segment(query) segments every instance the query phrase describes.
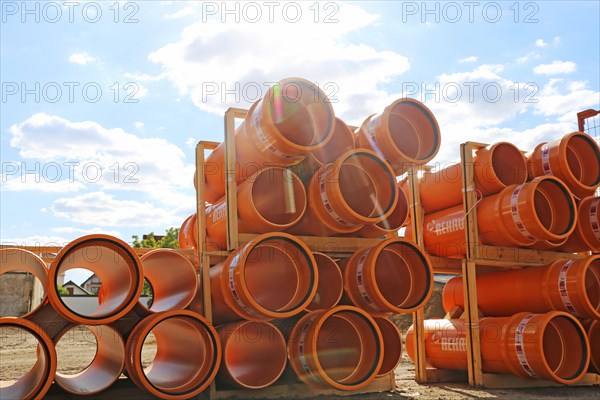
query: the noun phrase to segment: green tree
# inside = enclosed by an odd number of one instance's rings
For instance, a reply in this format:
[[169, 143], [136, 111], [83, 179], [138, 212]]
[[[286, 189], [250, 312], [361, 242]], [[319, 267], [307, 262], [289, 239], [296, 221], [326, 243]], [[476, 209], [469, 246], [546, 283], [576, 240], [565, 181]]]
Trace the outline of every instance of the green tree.
[[61, 285], [58, 285], [58, 291], [59, 295], [69, 295], [69, 291]]
[[[179, 248], [178, 238], [179, 228], [170, 228], [165, 231], [165, 234], [160, 240], [156, 240], [154, 232], [143, 235], [144, 239], [140, 240], [138, 235], [132, 235], [134, 248], [172, 248], [176, 249]], [[142, 294], [142, 296], [152, 296], [152, 289], [148, 281], [144, 279], [144, 284]]]

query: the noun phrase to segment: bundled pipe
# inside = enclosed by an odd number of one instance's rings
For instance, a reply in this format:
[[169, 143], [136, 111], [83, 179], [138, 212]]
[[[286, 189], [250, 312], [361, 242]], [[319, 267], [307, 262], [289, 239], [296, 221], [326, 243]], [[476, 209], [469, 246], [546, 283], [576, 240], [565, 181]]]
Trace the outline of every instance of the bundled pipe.
[[[283, 167], [294, 165], [302, 161], [309, 153], [327, 144], [335, 127], [335, 117], [331, 103], [323, 91], [316, 84], [300, 78], [288, 78], [280, 81], [270, 88], [262, 99], [254, 103], [235, 133], [236, 169], [236, 179], [239, 183], [257, 171], [269, 165], [277, 165]], [[205, 160], [206, 200], [213, 203], [225, 194], [225, 147], [223, 142]]]
[[[531, 246], [540, 241], [549, 240], [553, 241], [564, 239], [574, 231], [577, 217], [577, 211], [573, 197], [563, 182], [553, 176], [542, 176], [520, 185], [511, 185], [495, 195], [485, 197], [478, 202], [476, 209], [480, 243], [504, 246]], [[462, 205], [429, 214], [424, 216], [424, 240], [427, 251], [432, 254], [444, 257], [462, 257], [466, 254], [464, 209]], [[407, 236], [412, 237], [412, 228], [407, 227]]]
[[330, 257], [324, 253], [314, 252], [313, 256], [316, 262], [319, 277], [319, 281], [314, 298], [306, 308], [307, 311], [313, 311], [321, 309], [329, 309], [335, 307], [340, 301], [344, 293], [342, 273], [338, 264]]
[[[116, 321], [132, 310], [137, 303], [143, 287], [143, 274], [140, 260], [133, 249], [125, 242], [112, 236], [100, 234], [93, 234], [84, 236], [74, 240], [60, 250], [49, 269], [46, 283], [49, 302], [59, 315], [72, 322], [83, 325], [105, 325]], [[102, 283], [103, 300], [92, 313], [83, 313], [68, 307], [61, 298], [58, 290], [57, 277], [67, 271], [76, 268], [84, 268], [95, 274]]]
[[374, 152], [367, 150], [351, 150], [339, 157], [335, 163], [325, 165], [312, 177], [308, 190], [308, 207], [302, 219], [287, 232], [303, 235], [329, 236], [336, 233], [347, 233], [356, 232], [365, 224], [379, 223], [392, 213], [398, 200], [398, 192], [394, 174], [389, 165]]
[[[5, 399], [39, 399], [43, 398], [49, 389], [55, 376], [57, 365], [57, 359], [55, 347], [49, 336], [36, 324], [23, 318], [7, 317], [0, 317], [0, 330], [11, 329], [18, 331], [20, 335], [34, 336], [38, 344], [36, 354], [37, 358], [35, 363], [28, 372], [12, 382], [0, 382], [0, 398]], [[10, 360], [3, 359], [1, 363], [10, 365]]]
[[[482, 197], [498, 193], [510, 185], [524, 183], [527, 179], [527, 168], [526, 159], [518, 148], [509, 142], [501, 142], [476, 150], [473, 161], [474, 179], [474, 188]], [[435, 172], [425, 172], [420, 182], [420, 196], [422, 209], [425, 213], [429, 213], [449, 208], [463, 203], [463, 168], [462, 163], [455, 163]]]
[[[196, 396], [206, 389], [214, 379], [218, 371], [221, 359], [221, 347], [215, 328], [200, 315], [188, 310], [177, 310], [152, 314], [137, 324], [126, 342], [126, 369], [131, 380], [141, 389], [159, 398], [166, 399], [187, 399]], [[142, 362], [142, 353], [145, 341], [152, 332], [156, 340], [156, 355], [150, 364], [144, 368]]]
[[590, 346], [590, 351], [591, 355], [590, 357], [589, 372], [594, 373], [600, 374], [600, 320], [586, 320], [581, 322], [585, 329]]
[[553, 175], [564, 181], [574, 195], [580, 199], [593, 195], [600, 184], [600, 148], [593, 138], [582, 132], [573, 132], [553, 141], [541, 143], [528, 155], [528, 170], [530, 178], [546, 175]]
[[[92, 334], [95, 339], [96, 345], [96, 352], [90, 364], [83, 370], [75, 374], [66, 374], [57, 372], [54, 378], [55, 383], [67, 392], [77, 395], [90, 395], [98, 393], [110, 387], [119, 377], [124, 369], [125, 361], [125, 347], [123, 339], [120, 333], [112, 327], [107, 325], [101, 326], [85, 326], [88, 332]], [[55, 344], [58, 344], [62, 337], [67, 337], [77, 325], [71, 325], [61, 332], [60, 334], [53, 338]]]
[[[546, 379], [563, 384], [573, 384], [582, 379], [587, 370], [590, 359], [589, 343], [582, 325], [572, 316], [563, 312], [554, 311], [544, 314], [519, 313], [511, 317], [488, 317], [480, 319], [479, 324], [481, 347], [482, 372], [491, 373], [512, 374], [525, 379]], [[435, 319], [425, 321], [425, 346], [427, 362], [430, 367], [457, 370], [467, 370], [467, 360], [465, 322], [459, 319]], [[406, 348], [410, 358], [415, 361], [414, 346], [415, 335], [412, 325], [406, 334]]]
[[29, 251], [16, 248], [2, 248], [0, 251], [0, 276], [6, 273], [15, 271], [24, 272], [31, 274], [40, 281], [44, 293], [41, 302], [24, 315], [22, 317], [27, 318], [31, 316], [43, 306], [47, 302], [46, 285], [48, 270], [44, 261], [37, 255]]
[[287, 363], [287, 347], [285, 338], [275, 326], [265, 322], [258, 322], [244, 321], [221, 326], [218, 330], [222, 348], [222, 358], [217, 380], [220, 384], [245, 389], [261, 389], [269, 386], [276, 382], [284, 371]]
[[384, 345], [383, 359], [381, 367], [378, 371], [377, 376], [383, 376], [392, 373], [400, 362], [402, 355], [402, 335], [395, 323], [389, 320], [388, 318], [374, 317], [374, 319], [378, 327], [381, 332]]
[[591, 251], [600, 252], [600, 197], [594, 197], [590, 196], [583, 199], [579, 202], [578, 209], [578, 218], [575, 230], [562, 245], [558, 249], [562, 251], [572, 252]]
[[300, 313], [313, 299], [319, 283], [318, 272], [315, 260], [310, 250], [304, 243], [293, 236], [285, 233], [270, 233], [260, 235], [231, 253], [225, 261], [212, 267], [210, 271], [214, 322], [218, 325], [223, 323], [244, 319], [252, 321], [267, 321], [280, 318], [286, 318]]
[[303, 382], [318, 388], [332, 388], [348, 391], [360, 389], [372, 382], [381, 368], [384, 356], [384, 346], [382, 336], [377, 324], [369, 314], [362, 310], [355, 307], [345, 306], [340, 306], [327, 310], [319, 310], [308, 313], [298, 321], [292, 332], [288, 342], [288, 356], [290, 364], [295, 372]]
[[416, 100], [408, 98], [403, 98], [395, 101], [384, 109], [382, 113], [370, 115], [356, 132], [356, 147], [374, 150], [389, 162], [397, 175], [401, 175], [414, 165], [424, 165], [435, 157], [439, 150], [441, 137], [439, 126], [432, 112], [422, 103]]
[[[558, 260], [548, 265], [478, 274], [476, 282], [478, 307], [486, 316], [507, 316], [524, 311], [542, 313], [554, 310], [567, 312], [582, 318], [600, 319], [600, 255], [595, 255], [576, 260]], [[444, 308], [447, 312], [454, 306], [464, 307], [463, 277], [453, 277], [445, 286], [443, 292], [443, 302]]]
[[383, 241], [375, 246], [362, 249], [356, 252], [349, 258], [341, 260], [339, 264], [344, 273], [344, 288], [349, 302], [365, 310], [372, 315], [382, 317], [391, 313], [406, 314], [414, 311], [428, 301], [433, 291], [433, 270], [428, 256], [418, 248], [415, 244], [402, 239], [392, 238]]

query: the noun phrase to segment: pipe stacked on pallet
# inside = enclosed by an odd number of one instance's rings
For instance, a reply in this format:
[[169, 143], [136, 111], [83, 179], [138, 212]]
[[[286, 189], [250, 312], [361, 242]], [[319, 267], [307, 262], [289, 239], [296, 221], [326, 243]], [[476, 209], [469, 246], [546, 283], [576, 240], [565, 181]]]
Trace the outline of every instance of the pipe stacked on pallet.
[[[600, 256], [594, 255], [575, 260], [561, 259], [549, 265], [477, 274], [477, 306], [486, 317], [480, 320], [482, 368], [484, 372], [508, 373], [525, 378], [542, 378], [569, 384], [581, 380], [589, 367], [590, 372], [598, 372], [600, 361], [598, 334], [600, 319]], [[502, 142], [477, 150], [474, 160], [475, 185], [466, 190], [475, 190], [479, 196], [476, 211], [480, 243], [485, 244], [570, 252], [596, 252], [600, 250], [599, 198], [592, 195], [600, 183], [600, 151], [597, 144], [586, 134], [575, 132], [549, 143], [541, 143], [526, 157], [513, 145]], [[427, 253], [447, 258], [463, 258], [466, 252], [464, 211], [462, 203], [462, 165], [456, 164], [439, 171], [426, 173], [419, 187], [424, 211], [424, 239]], [[463, 370], [467, 368], [465, 324], [461, 319], [425, 321], [427, 361], [432, 367]], [[454, 306], [465, 309], [462, 277], [456, 277], [449, 281], [444, 290], [444, 307], [447, 312], [454, 311]], [[413, 360], [414, 333], [412, 327], [407, 334], [407, 350]]]

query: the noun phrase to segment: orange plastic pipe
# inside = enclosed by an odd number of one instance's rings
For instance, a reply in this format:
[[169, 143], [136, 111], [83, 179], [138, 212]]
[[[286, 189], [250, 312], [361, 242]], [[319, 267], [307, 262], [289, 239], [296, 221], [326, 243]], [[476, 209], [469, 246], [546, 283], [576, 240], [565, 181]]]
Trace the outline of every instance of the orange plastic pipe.
[[336, 117], [335, 122], [335, 128], [331, 135], [331, 139], [322, 147], [308, 153], [307, 157], [301, 162], [291, 167], [294, 172], [304, 181], [308, 181], [323, 165], [334, 163], [339, 157], [348, 151], [355, 149], [355, 139], [354, 134], [344, 121]]
[[[315, 83], [299, 78], [287, 78], [277, 83], [269, 89], [263, 99], [255, 102], [249, 110], [246, 117], [235, 133], [236, 165], [236, 182], [241, 182], [259, 170], [269, 165], [288, 166], [301, 162], [309, 153], [325, 145], [330, 138], [335, 126], [335, 117], [331, 103], [325, 94]], [[223, 142], [206, 158], [205, 165], [206, 187], [206, 200], [213, 203], [222, 197], [225, 192], [225, 147]]]
[[[124, 369], [125, 357], [125, 346], [121, 334], [111, 326], [105, 325], [103, 326], [86, 326], [87, 330], [93, 335], [96, 341], [96, 352], [92, 361], [84, 370], [74, 374], [63, 374], [57, 372], [54, 378], [56, 384], [66, 391], [76, 395], [89, 395], [98, 393], [110, 387], [119, 377]], [[54, 341], [57, 345], [63, 336], [67, 340], [73, 340], [73, 336], [69, 337], [69, 333], [75, 326], [71, 325], [54, 338]], [[57, 357], [60, 358], [60, 352]]]
[[358, 231], [352, 234], [345, 234], [349, 236], [366, 237], [371, 238], [380, 237], [397, 232], [401, 227], [405, 225], [409, 216], [408, 199], [405, 192], [402, 190], [398, 190], [398, 200], [391, 214], [383, 220], [374, 224], [365, 225]]
[[335, 163], [325, 165], [312, 177], [308, 190], [308, 208], [302, 219], [288, 231], [295, 234], [306, 235], [328, 236], [337, 233], [348, 233], [357, 231], [365, 224], [380, 222], [392, 213], [398, 200], [398, 192], [394, 174], [389, 165], [375, 153], [369, 150], [351, 150], [339, 157]]
[[391, 313], [406, 314], [414, 311], [428, 301], [432, 293], [433, 287], [433, 270], [428, 256], [413, 243], [397, 238], [393, 238], [382, 241], [379, 245], [357, 251], [349, 258], [341, 260], [339, 264], [344, 274], [344, 289], [351, 303], [365, 310], [372, 315], [383, 317]]
[[[595, 319], [600, 319], [600, 256], [596, 255], [576, 260], [558, 260], [546, 266], [538, 266], [520, 269], [477, 274], [478, 307], [486, 316], [507, 316], [523, 311], [541, 313], [554, 310], [569, 312], [577, 316]], [[444, 288], [443, 295], [444, 310], [449, 311], [455, 304], [464, 308], [463, 287], [462, 277], [455, 277], [448, 281]]]
[[[539, 241], [546, 240], [554, 241], [564, 239], [574, 230], [577, 213], [573, 197], [564, 184], [558, 178], [545, 176], [520, 185], [511, 185], [495, 195], [485, 197], [479, 201], [476, 209], [480, 243], [504, 246], [530, 246]], [[424, 240], [427, 251], [431, 254], [444, 257], [462, 257], [465, 253], [464, 210], [462, 205], [426, 215], [424, 219]], [[413, 234], [409, 226], [407, 235]]]
[[170, 249], [156, 249], [142, 255], [140, 259], [143, 269], [144, 277], [149, 283], [152, 289], [152, 302], [150, 306], [140, 299], [137, 304], [135, 310], [139, 315], [146, 315], [150, 313], [187, 308], [195, 297], [198, 290], [198, 278], [196, 270], [188, 258]]
[[212, 267], [210, 271], [214, 323], [217, 325], [242, 319], [253, 321], [267, 321], [280, 318], [286, 318], [300, 313], [313, 299], [319, 283], [315, 259], [307, 246], [292, 235], [281, 233], [269, 233], [260, 235], [237, 249], [223, 262]]
[[[572, 384], [578, 382], [585, 375], [590, 359], [589, 345], [583, 328], [577, 320], [567, 313], [555, 311], [544, 314], [519, 313], [511, 317], [483, 318], [479, 321], [480, 328], [482, 371], [488, 373], [512, 374], [525, 379], [547, 379], [563, 384]], [[437, 368], [463, 370], [467, 370], [466, 335], [464, 321], [459, 319], [435, 319], [425, 321], [425, 346], [428, 365]], [[406, 336], [406, 347], [409, 357], [414, 361], [414, 330], [411, 325]]]
[[319, 278], [319, 282], [316, 293], [312, 301], [306, 308], [307, 311], [313, 311], [321, 309], [329, 309], [335, 307], [341, 299], [343, 294], [343, 277], [340, 269], [337, 263], [330, 257], [324, 253], [314, 252], [313, 255], [315, 259], [318, 271]]
[[402, 357], [402, 335], [395, 323], [386, 318], [376, 317], [374, 319], [378, 327], [381, 332], [384, 345], [383, 362], [378, 372], [377, 376], [384, 376], [394, 371], [396, 367], [400, 362]]
[[408, 98], [403, 98], [395, 101], [385, 108], [381, 114], [374, 114], [366, 118], [356, 133], [356, 147], [374, 150], [389, 162], [397, 175], [402, 175], [411, 165], [423, 165], [433, 159], [439, 150], [441, 137], [439, 126], [432, 112], [422, 103], [416, 100]]
[[[85, 325], [105, 325], [116, 321], [133, 309], [137, 302], [143, 287], [143, 274], [140, 260], [133, 249], [125, 242], [112, 236], [101, 234], [94, 234], [77, 238], [60, 250], [50, 267], [47, 279], [47, 290], [50, 303], [55, 310], [64, 318], [75, 323]], [[59, 275], [72, 268], [84, 268], [94, 273], [102, 281], [103, 295], [103, 300], [94, 311], [88, 314], [84, 314], [71, 309], [63, 302], [58, 291], [57, 279]]]
[[[28, 335], [34, 336], [38, 343], [37, 352], [37, 360], [31, 369], [21, 377], [14, 381], [0, 381], [0, 399], [39, 399], [43, 398], [51, 386], [57, 367], [57, 358], [54, 344], [48, 335], [39, 326], [28, 320], [22, 318], [8, 317], [0, 317], [0, 329], [11, 329], [17, 331], [23, 336]], [[2, 358], [2, 368], [10, 368], [12, 363], [10, 358]]]
[[[221, 354], [221, 347], [216, 330], [200, 315], [188, 310], [176, 310], [153, 314], [143, 319], [133, 330], [126, 343], [126, 369], [131, 380], [141, 389], [159, 398], [166, 399], [188, 399], [196, 396], [208, 387], [215, 377], [220, 366]], [[150, 364], [144, 368], [142, 364], [142, 353], [144, 342], [150, 333], [154, 335], [156, 342], [156, 356]]]
[[196, 231], [197, 233], [196, 218], [197, 218], [196, 214], [192, 214], [185, 219], [180, 228], [178, 235], [178, 244], [181, 249], [192, 249], [196, 250], [198, 247], [196, 241]]
[[588, 371], [590, 372], [600, 374], [600, 320], [586, 320], [581, 322], [584, 327], [590, 344], [590, 363]]
[[373, 381], [381, 367], [383, 360], [384, 345], [381, 333], [373, 318], [364, 311], [355, 307], [345, 306], [339, 306], [328, 310], [319, 310], [311, 312], [302, 317], [293, 329], [288, 344], [288, 358], [293, 369], [300, 379], [307, 384], [320, 388], [328, 388], [332, 387], [339, 390], [351, 391], [365, 387]]
[[[298, 176], [289, 170], [277, 167], [270, 167], [261, 170], [243, 182], [238, 185], [237, 203], [238, 207], [238, 231], [245, 233], [263, 233], [281, 231], [291, 227], [300, 220], [306, 210], [307, 204], [306, 190]], [[226, 248], [227, 234], [227, 204], [224, 197], [206, 209], [207, 230], [208, 240], [221, 249]]]
[[[44, 261], [37, 255], [29, 251], [16, 248], [2, 248], [0, 251], [0, 276], [6, 273], [14, 271], [26, 272], [33, 275], [41, 284], [44, 290], [43, 298], [39, 304], [24, 315], [22, 317], [26, 318], [29, 317], [44, 305], [47, 300], [46, 289], [45, 291], [48, 269]], [[21, 317], [18, 315], [15, 317]]]
[[574, 132], [548, 143], [540, 143], [528, 156], [528, 169], [530, 178], [546, 175], [553, 175], [563, 180], [575, 196], [580, 199], [593, 195], [595, 190], [600, 184], [600, 148], [590, 135], [580, 132]]
[[287, 347], [285, 338], [277, 328], [269, 323], [244, 321], [221, 326], [218, 331], [223, 351], [221, 364], [217, 378], [220, 384], [246, 389], [259, 389], [267, 387], [276, 382], [284, 371], [287, 363]]
[[574, 252], [589, 251], [600, 252], [600, 197], [594, 197], [590, 196], [583, 199], [579, 202], [578, 209], [578, 218], [576, 228], [563, 245], [559, 249], [563, 251]]
[[[481, 197], [497, 193], [511, 185], [524, 183], [527, 179], [527, 166], [525, 157], [517, 147], [507, 142], [500, 142], [495, 144], [476, 150], [473, 163], [475, 189]], [[421, 204], [425, 214], [449, 208], [463, 203], [463, 169], [461, 163], [456, 163], [434, 172], [425, 172], [420, 183], [420, 192]]]

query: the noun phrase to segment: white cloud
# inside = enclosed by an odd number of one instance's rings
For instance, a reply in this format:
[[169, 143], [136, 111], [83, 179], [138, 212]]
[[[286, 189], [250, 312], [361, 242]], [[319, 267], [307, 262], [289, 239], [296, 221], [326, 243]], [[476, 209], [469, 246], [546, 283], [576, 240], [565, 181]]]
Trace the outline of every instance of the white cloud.
[[547, 75], [551, 75], [571, 73], [576, 71], [577, 66], [574, 62], [568, 61], [564, 61], [556, 60], [549, 64], [542, 64], [538, 65], [533, 68], [533, 72], [538, 75], [542, 74]]
[[134, 127], [137, 129], [143, 129], [145, 125], [143, 122], [139, 121], [135, 121], [134, 123]]
[[77, 237], [85, 235], [94, 234], [104, 234], [113, 236], [121, 238], [121, 232], [114, 230], [108, 230], [104, 228], [96, 227], [88, 229], [77, 228], [73, 227], [53, 227], [52, 231], [59, 233], [71, 235], [75, 235]]
[[558, 46], [561, 44], [561, 40], [560, 36], [555, 36], [553, 39], [553, 45]]
[[589, 108], [595, 108], [599, 107], [600, 92], [589, 88], [588, 83], [583, 81], [569, 81], [553, 78], [547, 84], [542, 87], [540, 91], [536, 96], [539, 100], [535, 107], [535, 113], [548, 117], [554, 116], [560, 121], [576, 121], [576, 114], [580, 111]]
[[185, 142], [187, 146], [191, 148], [195, 148], [197, 143], [198, 143], [198, 139], [191, 137], [189, 137]]
[[72, 239], [69, 239], [62, 236], [52, 235], [31, 235], [24, 237], [16, 237], [2, 238], [1, 242], [0, 244], [8, 246], [53, 246], [62, 247], [68, 244]]
[[80, 52], [78, 53], [73, 53], [68, 57], [69, 62], [81, 65], [86, 65], [89, 63], [93, 62], [97, 59], [85, 52]]
[[[81, 181], [70, 181], [66, 172], [63, 176], [58, 175], [53, 172], [52, 175], [42, 173], [24, 174], [14, 177], [9, 178], [4, 175], [2, 178], [2, 190], [14, 192], [19, 191], [34, 191], [56, 193], [61, 193], [76, 192], [86, 187]], [[65, 178], [59, 180], [56, 177]], [[63, 175], [62, 170], [59, 174]]]
[[524, 63], [528, 61], [529, 60], [529, 56], [525, 55], [527, 56], [519, 57], [517, 60], [518, 63]]
[[478, 61], [478, 57], [476, 56], [470, 56], [459, 60], [459, 63], [469, 63], [476, 62]]
[[168, 14], [167, 14], [163, 17], [166, 19], [177, 19], [196, 14], [196, 12], [193, 7], [188, 6], [174, 13]]
[[535, 42], [535, 44], [536, 46], [541, 48], [549, 46], [547, 45], [549, 44], [542, 39], [537, 39]]

